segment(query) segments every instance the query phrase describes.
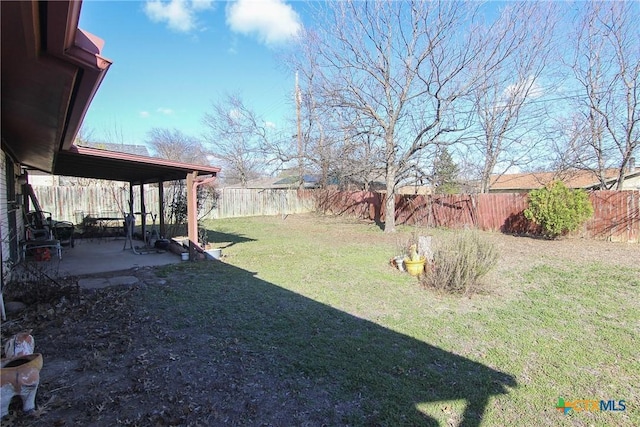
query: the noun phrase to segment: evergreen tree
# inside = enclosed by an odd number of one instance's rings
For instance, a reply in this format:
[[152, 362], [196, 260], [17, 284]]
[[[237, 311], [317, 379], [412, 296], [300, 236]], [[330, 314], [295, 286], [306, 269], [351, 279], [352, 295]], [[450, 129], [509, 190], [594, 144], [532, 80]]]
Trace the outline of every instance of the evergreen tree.
[[430, 180], [435, 193], [442, 194], [450, 194], [457, 193], [459, 190], [458, 176], [459, 172], [459, 167], [454, 161], [447, 148], [448, 147], [441, 147], [436, 152], [432, 167], [431, 179]]

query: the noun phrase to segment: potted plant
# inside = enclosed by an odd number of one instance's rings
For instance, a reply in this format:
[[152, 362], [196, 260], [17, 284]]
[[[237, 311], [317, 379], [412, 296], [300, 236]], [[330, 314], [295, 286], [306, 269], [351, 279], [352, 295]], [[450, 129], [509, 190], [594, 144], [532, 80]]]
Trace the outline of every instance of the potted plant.
[[413, 276], [417, 276], [421, 275], [424, 271], [426, 259], [425, 257], [419, 255], [417, 249], [417, 244], [411, 244], [409, 248], [409, 253], [404, 259], [404, 265], [408, 273]]

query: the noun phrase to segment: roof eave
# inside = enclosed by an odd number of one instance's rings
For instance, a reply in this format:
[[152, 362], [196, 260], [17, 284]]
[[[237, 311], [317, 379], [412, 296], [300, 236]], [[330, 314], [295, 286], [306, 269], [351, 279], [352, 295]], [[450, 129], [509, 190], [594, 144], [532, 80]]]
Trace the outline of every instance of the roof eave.
[[54, 169], [56, 155], [59, 150], [71, 147], [90, 104], [111, 63], [101, 55], [102, 40], [78, 28], [81, 1], [71, 1], [54, 1], [2, 2], [2, 120], [3, 147], [12, 154], [16, 162], [49, 172]]
[[73, 144], [81, 126], [87, 111], [112, 62], [100, 54], [105, 43], [102, 39], [78, 27], [81, 8], [81, 1], [73, 1], [68, 4], [67, 14], [64, 33], [58, 31], [49, 32], [48, 37], [53, 44], [48, 50], [52, 55], [78, 67], [78, 72], [73, 89], [70, 95], [68, 112], [64, 125], [64, 130], [58, 149], [69, 149]]

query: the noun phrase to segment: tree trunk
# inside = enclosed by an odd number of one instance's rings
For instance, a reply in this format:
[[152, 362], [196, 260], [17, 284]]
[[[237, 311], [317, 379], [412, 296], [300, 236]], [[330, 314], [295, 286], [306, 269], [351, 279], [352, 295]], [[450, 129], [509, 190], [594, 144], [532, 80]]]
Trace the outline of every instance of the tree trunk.
[[616, 187], [617, 190], [623, 190], [626, 171], [627, 167], [625, 162], [624, 166], [619, 170], [617, 182]]
[[386, 173], [386, 195], [385, 210], [384, 233], [393, 233], [396, 231], [395, 226], [395, 184], [396, 172], [395, 167], [389, 166], [388, 165]]

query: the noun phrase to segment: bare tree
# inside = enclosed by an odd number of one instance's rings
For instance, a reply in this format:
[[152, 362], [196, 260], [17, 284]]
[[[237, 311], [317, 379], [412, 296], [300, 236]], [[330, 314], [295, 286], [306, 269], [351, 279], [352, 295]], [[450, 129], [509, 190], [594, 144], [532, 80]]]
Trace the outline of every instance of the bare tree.
[[342, 116], [347, 118], [354, 136], [365, 134], [382, 148], [387, 197], [386, 202], [385, 232], [395, 232], [395, 195], [399, 179], [412, 170], [412, 158], [426, 147], [464, 128], [465, 124], [456, 115], [454, 106], [470, 89], [475, 81], [470, 67], [482, 49], [478, 39], [470, 36], [467, 19], [478, 6], [472, 3], [456, 2], [434, 2], [417, 0], [399, 2], [383, 1], [371, 2], [349, 1], [324, 3], [315, 15], [320, 21], [320, 27], [313, 33], [318, 43], [310, 43], [320, 71], [317, 88], [328, 106], [342, 110]]
[[615, 150], [605, 139], [604, 123], [601, 117], [591, 109], [587, 107], [581, 113], [577, 107], [578, 112], [568, 117], [560, 115], [556, 125], [556, 137], [552, 141], [549, 151], [551, 165], [550, 169], [556, 173], [559, 179], [573, 175], [581, 171], [591, 171], [598, 180], [600, 189], [607, 189], [608, 176], [607, 171], [611, 166], [611, 162], [615, 157]]
[[225, 97], [213, 104], [213, 112], [205, 114], [203, 121], [208, 129], [207, 139], [213, 151], [225, 162], [225, 180], [232, 182], [238, 182], [244, 187], [248, 181], [259, 176], [259, 167], [266, 162], [261, 153], [266, 151], [266, 145], [272, 146], [268, 124], [251, 109], [246, 105], [238, 94], [227, 94]]
[[474, 112], [474, 120], [480, 132], [469, 145], [471, 157], [480, 158], [480, 192], [485, 193], [490, 190], [492, 175], [499, 164], [501, 174], [511, 167], [529, 164], [543, 140], [538, 131], [546, 118], [545, 106], [541, 101], [545, 91], [540, 82], [549, 63], [557, 10], [553, 4], [533, 2], [509, 3], [502, 9], [499, 17], [487, 25], [483, 35], [484, 55], [478, 62], [480, 82], [470, 96]]
[[307, 168], [319, 171], [320, 175], [320, 183], [322, 187], [326, 187], [329, 181], [330, 171], [337, 160], [334, 150], [336, 143], [334, 128], [331, 124], [330, 114], [323, 110], [323, 105], [318, 98], [319, 94], [311, 89], [315, 83], [316, 65], [313, 57], [307, 57], [308, 64], [307, 68], [303, 69], [301, 79], [302, 87], [298, 86], [298, 73], [296, 69], [296, 102], [298, 107], [297, 128], [296, 137], [299, 145], [297, 152], [300, 178], [302, 178], [302, 174]]
[[[570, 65], [573, 75], [582, 93], [579, 100], [582, 122], [573, 127], [568, 139], [576, 144], [568, 147], [576, 152], [575, 158], [577, 166], [593, 170], [599, 177], [602, 189], [606, 187], [605, 169], [613, 164], [617, 170], [617, 189], [622, 189], [628, 164], [640, 144], [640, 32], [638, 28], [637, 18], [640, 14], [640, 4], [633, 2], [591, 2], [579, 10], [579, 17], [575, 38], [574, 54]], [[578, 155], [584, 148], [588, 149], [589, 155]]]
[[372, 134], [356, 127], [345, 117], [341, 114], [342, 110], [329, 107], [322, 99], [318, 100], [316, 91], [310, 90], [304, 93], [302, 113], [303, 119], [303, 154], [305, 162], [307, 168], [318, 170], [320, 174], [320, 181], [323, 187], [331, 183], [343, 187], [356, 185], [363, 189], [369, 189], [369, 184], [375, 180], [379, 180], [382, 174], [382, 153]]
[[284, 59], [295, 69], [296, 76], [300, 75], [299, 102], [300, 106], [298, 119], [301, 144], [298, 161], [303, 163], [306, 170], [317, 171], [320, 176], [320, 183], [323, 187], [333, 183], [343, 188], [356, 185], [367, 190], [369, 182], [380, 177], [381, 154], [371, 135], [360, 131], [354, 126], [352, 114], [345, 114], [344, 109], [337, 109], [329, 102], [323, 89], [323, 75], [317, 56], [320, 40], [317, 33], [308, 31], [304, 41], [294, 55]]
[[180, 161], [188, 163], [204, 165], [210, 165], [209, 154], [205, 149], [201, 141], [194, 137], [185, 134], [181, 131], [177, 129], [153, 128], [147, 134], [147, 143], [153, 150], [156, 156], [167, 159]]

